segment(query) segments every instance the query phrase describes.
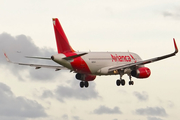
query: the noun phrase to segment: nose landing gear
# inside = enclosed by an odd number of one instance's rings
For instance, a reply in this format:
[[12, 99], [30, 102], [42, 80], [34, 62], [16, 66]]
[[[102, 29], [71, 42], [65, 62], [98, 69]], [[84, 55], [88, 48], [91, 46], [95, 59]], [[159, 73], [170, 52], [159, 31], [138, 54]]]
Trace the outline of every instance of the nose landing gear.
[[134, 81], [129, 81], [129, 85], [134, 85]]

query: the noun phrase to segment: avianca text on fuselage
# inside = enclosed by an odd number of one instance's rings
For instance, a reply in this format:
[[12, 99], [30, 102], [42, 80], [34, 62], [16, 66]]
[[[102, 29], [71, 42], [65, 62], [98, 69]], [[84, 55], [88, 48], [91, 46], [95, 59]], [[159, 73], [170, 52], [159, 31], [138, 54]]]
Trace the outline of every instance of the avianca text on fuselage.
[[112, 62], [131, 62], [133, 58], [133, 60], [135, 60], [133, 56], [131, 54], [130, 56], [126, 55], [125, 56], [121, 55], [116, 55], [118, 54], [112, 55], [111, 53]]

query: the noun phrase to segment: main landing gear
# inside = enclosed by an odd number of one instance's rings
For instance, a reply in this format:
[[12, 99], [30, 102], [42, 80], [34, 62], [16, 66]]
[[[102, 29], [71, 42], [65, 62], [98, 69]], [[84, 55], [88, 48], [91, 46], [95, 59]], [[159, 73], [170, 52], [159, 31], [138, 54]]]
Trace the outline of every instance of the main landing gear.
[[123, 79], [119, 80], [119, 78], [116, 82], [117, 87], [118, 86], [122, 85], [123, 87], [125, 84], [125, 80]]
[[[118, 79], [116, 82], [117, 87], [118, 86], [122, 85], [123, 87], [125, 84], [125, 80], [123, 79]], [[131, 81], [130, 79], [129, 84], [130, 85], [134, 85], [134, 81]]]
[[80, 85], [81, 88], [86, 87], [86, 89], [89, 85], [88, 81], [82, 81], [81, 80]]
[[[121, 85], [124, 86], [126, 82], [124, 81], [126, 80], [122, 79], [123, 74], [124, 76], [124, 71], [119, 71], [120, 77], [121, 78], [116, 81], [116, 85], [119, 86]], [[130, 81], [129, 80], [129, 85], [134, 85], [134, 81], [131, 80], [132, 76], [131, 78], [131, 74], [128, 74]]]

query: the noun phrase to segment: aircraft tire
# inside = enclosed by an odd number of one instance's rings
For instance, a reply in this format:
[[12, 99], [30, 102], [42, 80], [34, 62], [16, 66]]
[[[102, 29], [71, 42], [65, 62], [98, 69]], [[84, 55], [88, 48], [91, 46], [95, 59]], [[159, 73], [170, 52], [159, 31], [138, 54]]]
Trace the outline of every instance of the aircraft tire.
[[121, 82], [119, 79], [116, 81], [116, 85], [119, 86], [120, 86]]
[[125, 84], [125, 80], [123, 78], [121, 81], [121, 85], [124, 86]]
[[82, 89], [85, 85], [83, 81], [80, 82], [80, 86]]
[[85, 81], [84, 84], [86, 88], [89, 86], [89, 85], [88, 81]]
[[131, 85], [134, 85], [134, 81], [133, 80]]
[[129, 81], [129, 85], [134, 85], [134, 81]]

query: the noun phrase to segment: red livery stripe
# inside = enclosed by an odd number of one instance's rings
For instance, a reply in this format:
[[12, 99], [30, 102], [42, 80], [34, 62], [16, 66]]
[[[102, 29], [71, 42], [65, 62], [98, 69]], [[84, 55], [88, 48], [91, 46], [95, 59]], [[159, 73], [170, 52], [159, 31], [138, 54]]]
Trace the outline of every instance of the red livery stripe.
[[[79, 72], [77, 73], [91, 74], [91, 72], [88, 66], [84, 60], [80, 57], [77, 57], [76, 59], [75, 57], [71, 63], [72, 68], [73, 66], [74, 71]], [[75, 55], [78, 55], [74, 52], [72, 53], [65, 53], [64, 55], [67, 57]]]

